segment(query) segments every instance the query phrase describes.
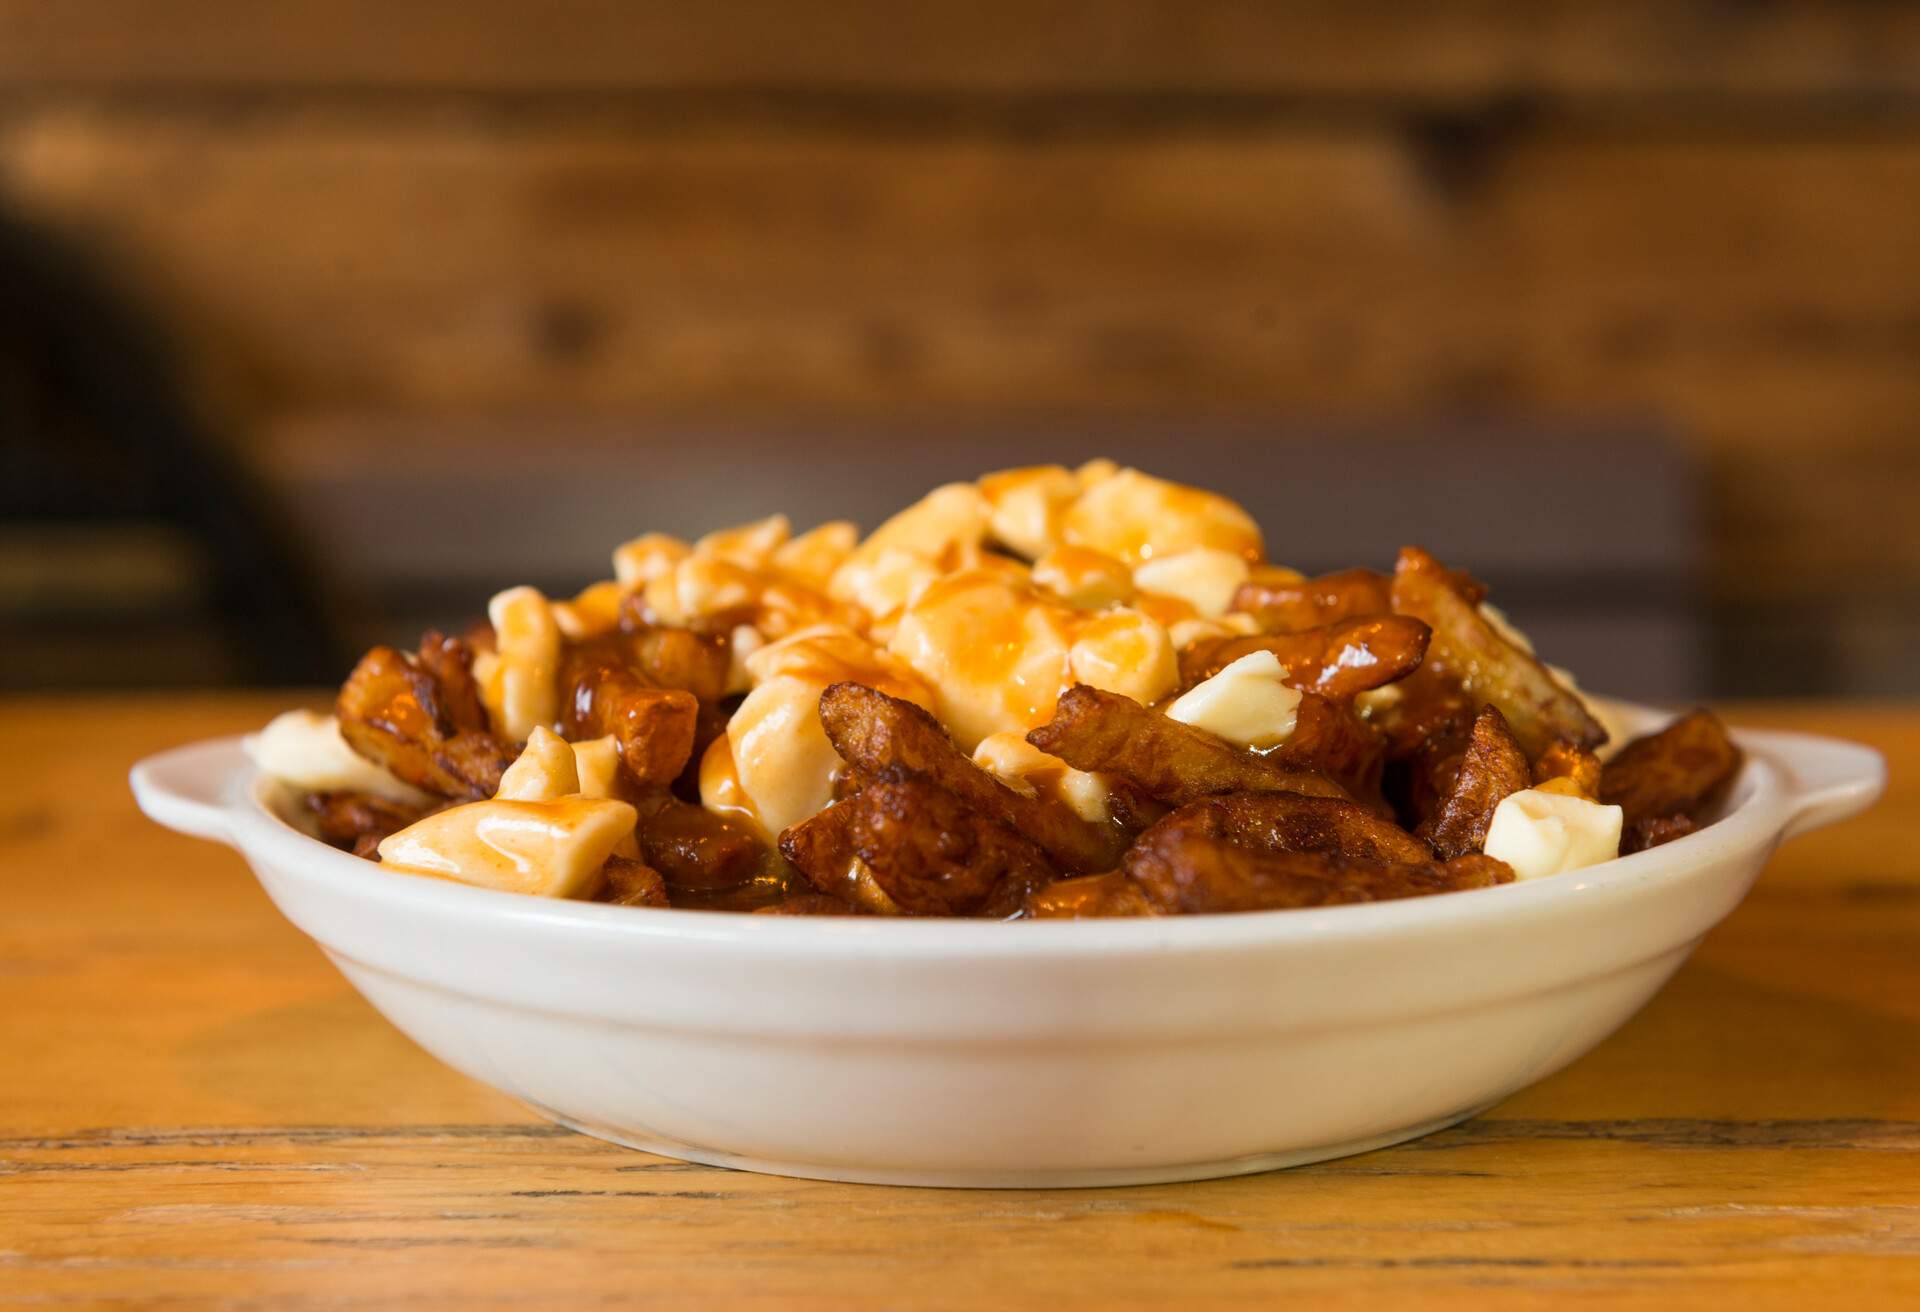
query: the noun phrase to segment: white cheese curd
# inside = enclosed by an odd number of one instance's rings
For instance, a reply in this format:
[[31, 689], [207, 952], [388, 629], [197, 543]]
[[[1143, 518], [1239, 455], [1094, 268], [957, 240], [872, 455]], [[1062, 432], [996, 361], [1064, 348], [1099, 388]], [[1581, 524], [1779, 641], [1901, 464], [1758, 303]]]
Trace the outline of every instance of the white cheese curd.
[[1484, 846], [1485, 854], [1507, 863], [1521, 881], [1569, 872], [1618, 857], [1623, 819], [1622, 809], [1558, 791], [1532, 788], [1511, 793], [1497, 805]]
[[1165, 712], [1172, 718], [1249, 748], [1269, 748], [1281, 744], [1294, 730], [1302, 693], [1282, 683], [1283, 669], [1274, 653], [1260, 650], [1237, 659], [1178, 698]]
[[563, 898], [592, 896], [606, 861], [632, 834], [638, 815], [633, 807], [620, 801], [569, 796], [545, 801], [493, 800], [470, 803], [430, 815], [380, 841], [379, 852], [383, 866], [504, 891]]
[[489, 600], [488, 615], [495, 632], [497, 660], [489, 664], [487, 677], [481, 680], [480, 690], [496, 732], [510, 741], [526, 741], [536, 726], [552, 724], [559, 716], [558, 666], [562, 635], [545, 596], [533, 587], [523, 586], [504, 590]]
[[1110, 792], [1106, 779], [1099, 775], [1075, 770], [1062, 761], [1035, 748], [1018, 731], [1008, 731], [984, 737], [972, 754], [974, 763], [996, 775], [1008, 787], [1030, 797], [1048, 796], [1063, 802], [1083, 819], [1093, 823], [1105, 823], [1109, 818], [1108, 798]]
[[1250, 569], [1244, 555], [1211, 547], [1195, 547], [1178, 553], [1146, 561], [1133, 570], [1132, 579], [1139, 591], [1178, 598], [1187, 602], [1203, 617], [1215, 617], [1226, 613], [1241, 585], [1249, 579]]
[[307, 710], [293, 710], [279, 716], [246, 742], [247, 752], [261, 773], [305, 792], [361, 792], [408, 805], [425, 806], [429, 796], [403, 782], [380, 765], [359, 755], [343, 740], [336, 717]]

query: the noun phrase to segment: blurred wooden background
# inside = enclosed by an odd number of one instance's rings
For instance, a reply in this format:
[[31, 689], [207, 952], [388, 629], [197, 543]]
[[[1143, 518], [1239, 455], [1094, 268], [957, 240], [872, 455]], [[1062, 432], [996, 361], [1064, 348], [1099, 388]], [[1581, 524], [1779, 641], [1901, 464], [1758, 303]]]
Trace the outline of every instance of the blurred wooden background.
[[0, 0], [0, 202], [74, 237], [177, 332], [201, 402], [264, 473], [304, 440], [376, 450], [416, 428], [456, 463], [466, 416], [519, 416], [528, 440], [610, 416], [665, 422], [967, 416], [1256, 415], [1556, 424], [1607, 418], [1675, 433], [1700, 473], [1713, 684], [1722, 692], [1914, 692], [1920, 625], [1920, 5], [1802, 0], [1559, 2], [948, 4], [427, 0], [406, 4]]

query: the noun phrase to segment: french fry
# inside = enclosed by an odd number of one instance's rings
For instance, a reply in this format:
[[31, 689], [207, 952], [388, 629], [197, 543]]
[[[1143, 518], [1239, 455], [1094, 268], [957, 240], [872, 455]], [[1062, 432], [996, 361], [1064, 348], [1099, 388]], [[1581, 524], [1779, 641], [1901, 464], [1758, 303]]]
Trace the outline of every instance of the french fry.
[[634, 670], [603, 654], [570, 650], [562, 668], [562, 713], [566, 737], [583, 740], [613, 734], [632, 784], [642, 789], [668, 786], [682, 773], [692, 756], [697, 734], [699, 702], [690, 691], [651, 687]]
[[303, 800], [305, 809], [313, 816], [319, 836], [331, 845], [349, 851], [355, 851], [370, 841], [373, 846], [381, 839], [411, 824], [425, 813], [420, 808], [404, 805], [366, 793], [342, 791], [308, 793]]
[[1468, 744], [1458, 763], [1451, 786], [1417, 831], [1443, 860], [1482, 851], [1495, 809], [1509, 794], [1527, 788], [1533, 782], [1528, 761], [1497, 707], [1484, 706], [1473, 723]]
[[472, 651], [462, 639], [430, 630], [423, 635], [416, 657], [418, 665], [430, 675], [437, 693], [437, 715], [455, 732], [487, 732], [490, 727], [477, 682], [472, 673]]
[[737, 822], [663, 793], [640, 805], [635, 835], [642, 856], [673, 888], [711, 890], [735, 887], [761, 874], [768, 855], [762, 843]]
[[1380, 789], [1386, 754], [1386, 739], [1355, 714], [1350, 703], [1305, 693], [1297, 709], [1295, 727], [1286, 740], [1264, 756], [1283, 768], [1303, 773], [1325, 775], [1362, 804], [1385, 812]]
[[1512, 881], [1512, 871], [1503, 863], [1479, 854], [1445, 862], [1397, 863], [1362, 861], [1321, 853], [1299, 852], [1259, 853], [1229, 841], [1164, 824], [1142, 836], [1128, 854], [1123, 867], [1151, 904], [1164, 913], [1198, 914], [1307, 907], [1405, 898], [1488, 886]]
[[670, 906], [666, 882], [660, 873], [643, 861], [611, 855], [603, 866], [602, 899], [618, 905], [663, 907]]
[[1680, 816], [1697, 819], [1697, 813], [1735, 775], [1741, 755], [1716, 715], [1699, 708], [1657, 732], [1631, 741], [1603, 765], [1598, 798], [1604, 803], [1620, 805], [1629, 830], [1646, 822]]
[[1539, 785], [1561, 780], [1581, 797], [1598, 800], [1602, 767], [1596, 754], [1564, 741], [1551, 744], [1534, 762], [1531, 771], [1533, 784]]
[[1061, 869], [1083, 874], [1113, 868], [1122, 845], [1118, 831], [1091, 824], [1054, 799], [1021, 795], [978, 766], [954, 744], [936, 719], [922, 708], [858, 683], [837, 683], [825, 689], [820, 700], [820, 716], [828, 737], [839, 755], [852, 766], [877, 778], [895, 769], [924, 778], [948, 792], [980, 814], [999, 821], [1031, 840]]
[[1286, 791], [1352, 800], [1341, 786], [1320, 774], [1289, 767], [1270, 756], [1259, 755], [1116, 694], [1078, 684], [1060, 697], [1052, 721], [1028, 733], [1029, 743], [1083, 771], [1116, 774], [1155, 799], [1175, 805], [1222, 793], [1252, 791]]
[[1240, 585], [1229, 609], [1253, 614], [1265, 631], [1276, 633], [1294, 632], [1342, 621], [1391, 612], [1390, 579], [1374, 570], [1349, 569], [1301, 581], [1267, 582], [1257, 578]]
[[1532, 656], [1503, 637], [1478, 609], [1477, 600], [1457, 576], [1420, 548], [1409, 547], [1401, 551], [1391, 588], [1394, 611], [1424, 621], [1432, 631], [1427, 660], [1430, 667], [1457, 680], [1471, 697], [1499, 708], [1529, 759], [1560, 739], [1589, 750], [1606, 742], [1606, 731], [1588, 712], [1583, 702]]
[[1257, 651], [1270, 651], [1281, 664], [1283, 682], [1301, 691], [1339, 700], [1404, 678], [1421, 664], [1428, 648], [1430, 630], [1421, 620], [1405, 615], [1373, 615], [1285, 633], [1202, 639], [1189, 645], [1179, 656], [1183, 686], [1192, 687], [1240, 658]]
[[1700, 825], [1684, 813], [1670, 816], [1641, 819], [1623, 830], [1622, 853], [1631, 853], [1662, 845], [1697, 831]]
[[852, 810], [849, 799], [834, 804], [781, 832], [778, 842], [781, 853], [817, 892], [850, 905], [860, 912], [883, 915], [900, 915], [902, 910], [876, 881], [870, 870], [854, 851], [851, 836]]
[[514, 759], [514, 750], [485, 732], [457, 729], [442, 711], [441, 689], [433, 674], [391, 647], [377, 646], [368, 651], [342, 686], [334, 705], [342, 736], [357, 753], [386, 767], [393, 775], [422, 790], [445, 797], [477, 801], [492, 796], [507, 765]]
[[1116, 871], [1061, 880], [1035, 890], [1028, 895], [1023, 910], [1024, 919], [1076, 919], [1142, 916], [1158, 914], [1139, 885], [1123, 872]]
[[1030, 892], [1055, 880], [1057, 873], [1037, 846], [1000, 822], [978, 813], [927, 779], [896, 770], [876, 780], [847, 803], [850, 842], [882, 888], [906, 912], [929, 915], [1010, 914], [1021, 907]]
[[1156, 832], [1176, 829], [1226, 841], [1259, 852], [1306, 852], [1371, 862], [1420, 863], [1432, 861], [1434, 854], [1426, 842], [1352, 802], [1274, 791], [1270, 793], [1235, 793], [1196, 801], [1183, 806], [1155, 827]]

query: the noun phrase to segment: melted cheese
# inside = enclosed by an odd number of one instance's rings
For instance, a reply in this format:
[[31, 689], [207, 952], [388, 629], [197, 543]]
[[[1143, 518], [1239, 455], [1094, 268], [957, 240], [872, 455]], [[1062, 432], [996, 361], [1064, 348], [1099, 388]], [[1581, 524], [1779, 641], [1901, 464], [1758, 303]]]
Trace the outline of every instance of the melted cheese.
[[1497, 805], [1487, 835], [1484, 854], [1506, 862], [1523, 881], [1572, 871], [1617, 857], [1623, 825], [1623, 808], [1599, 803], [1557, 790], [1530, 788], [1510, 794]]
[[307, 710], [293, 710], [276, 717], [260, 733], [248, 739], [245, 747], [259, 772], [305, 792], [361, 792], [407, 805], [424, 806], [430, 799], [427, 794], [404, 783], [380, 765], [357, 754], [342, 736], [336, 718]]
[[1294, 730], [1302, 694], [1282, 682], [1284, 671], [1274, 653], [1260, 650], [1237, 659], [1178, 698], [1165, 712], [1168, 716], [1245, 747], [1263, 749], [1281, 745]]

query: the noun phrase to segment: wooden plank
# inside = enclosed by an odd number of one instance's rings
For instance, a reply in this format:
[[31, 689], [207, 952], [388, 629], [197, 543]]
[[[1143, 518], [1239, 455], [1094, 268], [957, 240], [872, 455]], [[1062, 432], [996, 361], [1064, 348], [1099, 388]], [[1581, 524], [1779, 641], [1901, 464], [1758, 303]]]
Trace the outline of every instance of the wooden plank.
[[592, 112], [500, 118], [385, 106], [226, 111], [87, 106], [22, 110], [0, 126], [0, 167], [32, 209], [89, 236], [199, 336], [204, 356], [243, 365], [257, 410], [615, 410], [689, 414], [1075, 413], [1657, 414], [1697, 445], [1707, 466], [1721, 596], [1817, 595], [1868, 570], [1920, 578], [1920, 540], [1886, 500], [1920, 476], [1920, 329], [1911, 292], [1920, 276], [1920, 135], [1881, 129], [1805, 137], [1546, 125], [1497, 148], [1463, 177], [1437, 187], [1406, 139], [1386, 127], [1299, 125], [1080, 139], [993, 132], [925, 137], [811, 124], [638, 125]]
[[554, 0], [538, 5], [503, 3], [203, 0], [185, 9], [129, 0], [0, 0], [0, 85], [17, 88], [360, 87], [508, 90], [752, 87], [993, 92], [1269, 92], [1455, 99], [1518, 92], [1551, 96], [1736, 93], [1850, 95], [1920, 90], [1920, 15], [1912, 6], [1855, 0], [1782, 0], [1764, 5], [1636, 0], [1599, 6], [1569, 0], [1258, 4], [1250, 0], [1151, 0], [1035, 6], [1000, 0], [900, 6], [850, 0], [795, 6], [756, 0], [713, 0], [699, 6]]
[[1920, 1138], [1920, 718], [1910, 707], [1732, 709], [1733, 719], [1859, 737], [1889, 753], [1893, 792], [1867, 817], [1785, 847], [1752, 894], [1643, 1014], [1580, 1063], [1463, 1126], [1404, 1147], [1291, 1171], [1204, 1184], [1087, 1191], [943, 1191], [828, 1185], [689, 1166], [568, 1134], [430, 1060], [393, 1031], [274, 910], [232, 854], [161, 831], [135, 814], [123, 784], [128, 758], [189, 738], [257, 726], [281, 699], [250, 697], [77, 699], [0, 703], [0, 950], [10, 1003], [0, 1013], [0, 1290], [8, 1300], [97, 1306], [574, 1308], [612, 1301], [779, 1308], [1154, 1306], [1245, 1308], [1301, 1296], [1314, 1306], [1481, 1310], [1561, 1304], [1615, 1308], [1901, 1308], [1920, 1298], [1915, 1170]]

